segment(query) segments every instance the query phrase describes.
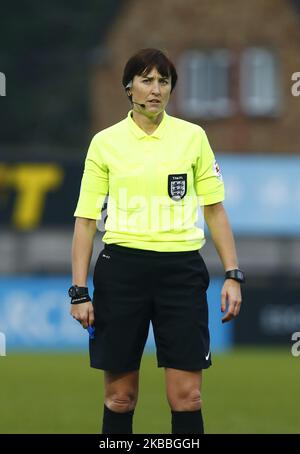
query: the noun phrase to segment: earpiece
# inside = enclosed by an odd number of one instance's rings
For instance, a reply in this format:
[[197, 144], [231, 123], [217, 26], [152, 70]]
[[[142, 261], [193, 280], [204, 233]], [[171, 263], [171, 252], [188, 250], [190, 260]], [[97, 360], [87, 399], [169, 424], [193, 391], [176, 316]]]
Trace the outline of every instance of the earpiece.
[[126, 86], [125, 88], [127, 95], [130, 99], [131, 103], [134, 104], [138, 105], [144, 109], [146, 108], [146, 105], [144, 104], [133, 101], [131, 97], [132, 97], [132, 95], [130, 91], [130, 90], [132, 86], [132, 81], [130, 81]]
[[128, 97], [132, 96], [131, 92], [130, 91], [130, 90], [132, 86], [132, 81], [131, 81], [126, 85], [125, 89]]

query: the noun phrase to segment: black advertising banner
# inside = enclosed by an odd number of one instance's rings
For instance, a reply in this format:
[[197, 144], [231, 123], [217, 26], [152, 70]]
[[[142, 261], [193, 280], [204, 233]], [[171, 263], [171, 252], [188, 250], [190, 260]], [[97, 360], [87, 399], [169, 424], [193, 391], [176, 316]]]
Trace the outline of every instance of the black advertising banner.
[[0, 226], [15, 230], [27, 231], [37, 229], [41, 227], [57, 227], [70, 225], [74, 222], [73, 215], [77, 203], [84, 163], [84, 157], [81, 163], [78, 159], [76, 162], [62, 162], [48, 160], [16, 162], [0, 162]]
[[300, 332], [300, 284], [299, 279], [291, 278], [283, 275], [277, 278], [255, 279], [251, 279], [243, 289], [243, 299], [242, 308], [238, 318], [234, 323], [234, 340], [236, 344], [261, 345], [285, 345], [292, 344], [292, 335]]

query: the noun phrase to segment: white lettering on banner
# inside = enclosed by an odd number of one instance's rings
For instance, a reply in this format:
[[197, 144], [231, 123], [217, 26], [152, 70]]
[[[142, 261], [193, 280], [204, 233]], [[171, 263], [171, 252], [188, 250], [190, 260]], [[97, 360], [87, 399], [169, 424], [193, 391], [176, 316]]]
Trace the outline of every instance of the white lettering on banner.
[[265, 334], [270, 335], [284, 335], [288, 334], [297, 329], [300, 325], [300, 305], [298, 304], [293, 305], [273, 304], [267, 304], [261, 311], [259, 317], [259, 322], [262, 330]]
[[6, 337], [4, 333], [0, 332], [0, 356], [6, 356]]

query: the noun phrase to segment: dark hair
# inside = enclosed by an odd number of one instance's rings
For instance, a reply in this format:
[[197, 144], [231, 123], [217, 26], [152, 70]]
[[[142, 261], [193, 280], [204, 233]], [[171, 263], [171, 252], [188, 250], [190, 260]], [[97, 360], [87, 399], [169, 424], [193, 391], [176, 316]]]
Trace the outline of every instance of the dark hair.
[[122, 81], [124, 88], [126, 88], [127, 84], [133, 80], [134, 76], [139, 75], [147, 75], [154, 67], [163, 77], [167, 77], [171, 76], [171, 93], [176, 85], [177, 79], [177, 73], [175, 68], [173, 64], [165, 54], [161, 51], [157, 49], [151, 48], [142, 49], [132, 56], [127, 62], [124, 69]]

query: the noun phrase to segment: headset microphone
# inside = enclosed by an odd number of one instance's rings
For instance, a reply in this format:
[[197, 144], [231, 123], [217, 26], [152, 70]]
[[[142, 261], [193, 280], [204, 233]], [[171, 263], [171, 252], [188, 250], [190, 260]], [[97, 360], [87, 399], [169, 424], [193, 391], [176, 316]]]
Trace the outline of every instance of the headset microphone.
[[139, 103], [132, 101], [131, 100], [132, 104], [136, 104], [142, 107], [142, 108], [146, 108], [146, 105], [144, 104]]
[[[131, 81], [126, 85], [125, 89], [127, 93], [127, 95], [129, 98], [132, 104], [135, 104], [141, 106], [144, 110], [146, 107], [146, 105], [145, 104], [136, 102], [132, 100], [132, 95], [130, 95], [128, 94], [128, 90], [130, 90], [132, 86], [132, 81]], [[131, 100], [130, 98], [131, 96]]]

